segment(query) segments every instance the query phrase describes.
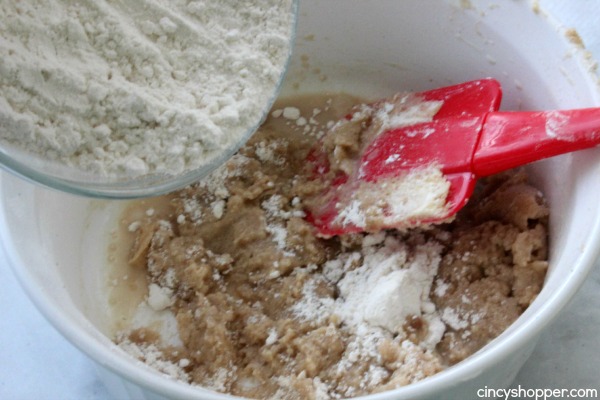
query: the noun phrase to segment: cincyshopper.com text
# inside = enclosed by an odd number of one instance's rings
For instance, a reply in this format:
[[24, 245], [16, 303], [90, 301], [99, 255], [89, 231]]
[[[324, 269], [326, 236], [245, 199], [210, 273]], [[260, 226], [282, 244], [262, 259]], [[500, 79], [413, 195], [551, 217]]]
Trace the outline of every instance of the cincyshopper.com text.
[[534, 399], [538, 400], [555, 399], [564, 399], [568, 398], [575, 399], [594, 399], [598, 398], [598, 389], [531, 389], [523, 388], [520, 384], [517, 388], [497, 389], [485, 387], [477, 390], [477, 395], [479, 398], [502, 399], [508, 400], [511, 399]]

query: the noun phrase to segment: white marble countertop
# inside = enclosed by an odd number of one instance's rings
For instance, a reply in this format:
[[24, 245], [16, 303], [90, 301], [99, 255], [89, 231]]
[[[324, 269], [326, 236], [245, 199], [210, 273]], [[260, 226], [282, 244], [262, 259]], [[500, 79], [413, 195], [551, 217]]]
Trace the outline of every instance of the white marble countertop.
[[[0, 298], [0, 399], [41, 400], [106, 400], [111, 398], [96, 376], [93, 363], [62, 337], [40, 314], [23, 292], [9, 268], [4, 254], [0, 250], [0, 281], [2, 285]], [[600, 265], [597, 265], [582, 289], [554, 323], [544, 332], [534, 353], [516, 378], [513, 387], [532, 388], [562, 388], [569, 389], [588, 388], [600, 390]], [[600, 14], [600, 0], [571, 0], [567, 2], [540, 0], [542, 6], [553, 13], [566, 26], [575, 27], [589, 50], [600, 60], [600, 25], [597, 18]]]

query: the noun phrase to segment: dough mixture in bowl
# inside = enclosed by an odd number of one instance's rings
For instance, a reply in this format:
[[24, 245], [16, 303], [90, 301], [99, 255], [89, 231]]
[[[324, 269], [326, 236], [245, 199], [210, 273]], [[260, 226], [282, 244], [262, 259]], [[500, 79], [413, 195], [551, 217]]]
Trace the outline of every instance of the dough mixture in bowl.
[[[258, 133], [225, 165], [201, 182], [168, 196], [134, 203], [123, 213], [119, 242], [132, 244], [125, 277], [131, 286], [134, 276], [148, 288], [133, 315], [120, 325], [114, 340], [126, 351], [165, 373], [195, 385], [250, 398], [319, 399], [349, 397], [392, 389], [424, 379], [470, 356], [506, 329], [532, 302], [541, 289], [547, 269], [547, 230], [548, 208], [541, 193], [530, 185], [521, 170], [485, 179], [468, 206], [451, 223], [420, 229], [353, 234], [325, 239], [316, 236], [314, 228], [305, 220], [304, 201], [323, 188], [311, 178], [306, 160], [311, 147], [322, 138], [337, 119], [346, 115], [359, 100], [346, 95], [318, 95], [281, 100]], [[114, 291], [122, 290], [123, 279], [115, 281]]]

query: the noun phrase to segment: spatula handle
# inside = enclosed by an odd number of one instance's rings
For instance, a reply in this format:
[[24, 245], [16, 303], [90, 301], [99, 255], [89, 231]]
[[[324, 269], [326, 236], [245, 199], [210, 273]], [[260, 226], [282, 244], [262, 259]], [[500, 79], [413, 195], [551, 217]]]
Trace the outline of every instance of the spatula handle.
[[562, 154], [592, 147], [600, 144], [600, 108], [588, 108], [571, 110], [538, 112], [491, 112], [487, 115], [473, 159], [473, 172], [480, 177], [487, 176], [535, 161]]

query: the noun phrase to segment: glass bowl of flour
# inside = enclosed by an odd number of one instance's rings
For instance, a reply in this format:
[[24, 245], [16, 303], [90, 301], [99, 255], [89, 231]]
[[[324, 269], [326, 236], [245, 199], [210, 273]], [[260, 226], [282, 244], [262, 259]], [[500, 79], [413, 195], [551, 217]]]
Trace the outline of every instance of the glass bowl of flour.
[[36, 3], [11, 1], [0, 7], [0, 50], [4, 55], [0, 60], [0, 163], [3, 168], [29, 180], [63, 191], [95, 197], [118, 198], [144, 197], [168, 192], [196, 181], [226, 161], [260, 126], [278, 93], [290, 58], [296, 23], [297, 0], [211, 1], [174, 1], [167, 4], [154, 0], [135, 2]]

